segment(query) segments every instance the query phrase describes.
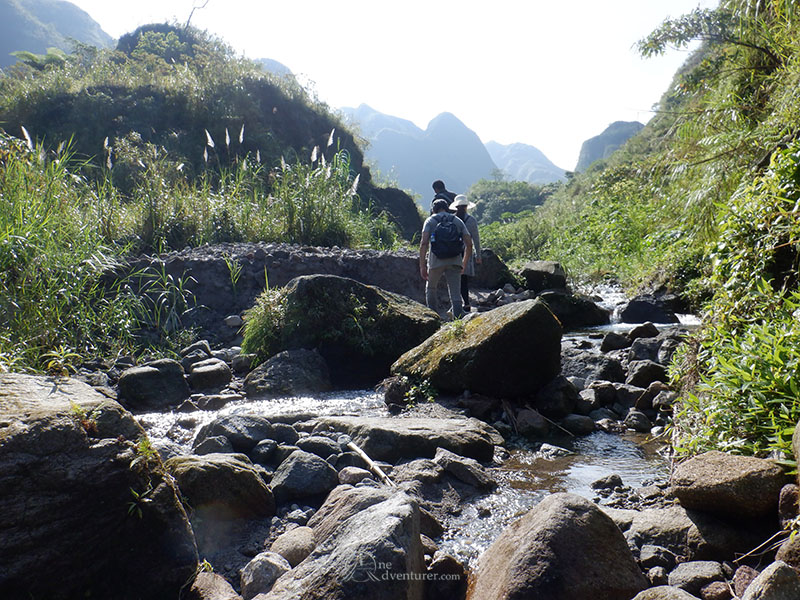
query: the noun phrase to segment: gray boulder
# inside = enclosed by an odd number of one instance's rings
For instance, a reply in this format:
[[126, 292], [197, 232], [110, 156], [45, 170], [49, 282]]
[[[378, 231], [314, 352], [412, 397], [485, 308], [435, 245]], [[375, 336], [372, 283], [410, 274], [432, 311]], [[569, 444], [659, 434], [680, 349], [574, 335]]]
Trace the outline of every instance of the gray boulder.
[[702, 588], [710, 583], [724, 580], [724, 575], [721, 564], [715, 561], [688, 561], [679, 564], [670, 572], [668, 582], [670, 586], [677, 587], [695, 595], [699, 595]]
[[545, 437], [549, 432], [550, 428], [550, 424], [538, 411], [531, 409], [523, 409], [517, 414], [516, 418], [517, 428], [520, 435], [535, 439]]
[[579, 436], [587, 435], [593, 432], [596, 427], [595, 422], [591, 417], [577, 414], [572, 414], [565, 416], [561, 423], [562, 427], [574, 435]]
[[193, 583], [186, 596], [186, 600], [242, 600], [242, 598], [234, 589], [228, 581], [218, 574], [211, 572], [201, 571], [195, 578]]
[[660, 323], [677, 323], [678, 320], [675, 314], [667, 304], [659, 299], [651, 295], [642, 295], [634, 298], [629, 301], [620, 309], [619, 314], [621, 322], [628, 323], [643, 323], [647, 322]]
[[315, 350], [300, 349], [280, 352], [257, 367], [247, 375], [244, 385], [247, 396], [298, 396], [304, 394], [324, 392], [331, 390], [330, 375], [327, 364], [321, 355]]
[[544, 386], [537, 394], [534, 403], [534, 408], [545, 417], [552, 419], [560, 419], [572, 413], [580, 399], [578, 389], [564, 376], [558, 376]]
[[667, 378], [667, 372], [665, 366], [650, 360], [631, 361], [628, 365], [628, 375], [625, 381], [625, 384], [643, 388], [647, 388], [652, 383], [656, 381], [665, 381]]
[[316, 435], [312, 435], [297, 439], [296, 446], [304, 451], [309, 452], [326, 459], [333, 454], [337, 454], [341, 452], [341, 446], [336, 442], [328, 437]]
[[137, 411], [160, 410], [172, 407], [189, 398], [191, 393], [188, 385], [184, 377], [184, 371], [179, 362], [169, 359], [163, 359], [148, 363], [142, 366], [126, 369], [121, 375], [118, 382], [118, 399], [128, 409]]
[[215, 358], [211, 358], [192, 364], [188, 376], [188, 380], [191, 387], [196, 390], [216, 389], [226, 386], [232, 380], [232, 372], [229, 366], [222, 360]]
[[800, 597], [800, 575], [791, 567], [779, 560], [772, 563], [759, 574], [747, 588], [741, 600], [795, 600]]
[[567, 377], [577, 377], [585, 380], [589, 384], [595, 381], [621, 382], [625, 380], [625, 372], [620, 361], [614, 358], [596, 352], [574, 348], [565, 348], [562, 354], [561, 374]]
[[512, 398], [532, 395], [559, 374], [561, 326], [542, 300], [528, 300], [507, 305], [475, 316], [459, 328], [453, 325], [443, 328], [420, 345], [403, 354], [392, 366], [392, 373], [430, 381], [439, 391], [456, 393], [466, 390], [491, 396]]
[[252, 415], [224, 415], [201, 427], [192, 443], [193, 448], [196, 448], [207, 439], [216, 436], [223, 436], [228, 439], [235, 451], [245, 453], [249, 452], [261, 441], [267, 439], [273, 439], [275, 428], [269, 420], [264, 417]]
[[566, 273], [562, 266], [557, 262], [551, 261], [530, 261], [523, 266], [520, 272], [520, 276], [524, 282], [526, 289], [530, 290], [537, 293], [550, 289], [566, 289]]
[[501, 288], [507, 284], [517, 285], [516, 279], [508, 268], [492, 249], [482, 249], [481, 254], [481, 264], [476, 266], [476, 273], [472, 283], [476, 288], [493, 289]]
[[424, 591], [421, 578], [425, 570], [420, 534], [420, 515], [416, 503], [404, 493], [396, 492], [388, 498], [364, 508], [338, 524], [325, 539], [319, 540], [316, 548], [306, 559], [279, 579], [268, 594], [258, 596], [258, 600], [285, 600], [301, 598], [335, 600], [422, 600]]
[[779, 492], [788, 479], [780, 466], [769, 460], [750, 457], [730, 455], [715, 450], [694, 457], [678, 465], [672, 477], [671, 484], [674, 493], [684, 508], [716, 513], [736, 518], [756, 518], [768, 515], [777, 515]]
[[295, 450], [279, 466], [272, 476], [271, 485], [279, 504], [292, 499], [316, 496], [326, 494], [338, 485], [338, 475], [336, 471], [327, 461], [316, 455], [300, 450]]
[[443, 448], [438, 448], [433, 461], [449, 473], [465, 484], [481, 489], [490, 489], [496, 486], [496, 482], [487, 471], [480, 463], [473, 459], [460, 456]]
[[575, 600], [603, 598], [607, 600], [628, 600], [646, 587], [648, 583], [635, 561], [621, 533], [612, 520], [590, 501], [573, 494], [558, 493], [547, 497], [523, 517], [506, 528], [480, 559], [474, 582], [468, 597], [473, 600], [492, 600], [504, 598], [546, 598], [550, 600]]
[[328, 538], [342, 522], [346, 521], [351, 517], [369, 507], [389, 499], [395, 493], [392, 489], [385, 487], [354, 487], [350, 485], [339, 485], [329, 494], [320, 508], [311, 518], [308, 522], [308, 526], [314, 530], [315, 539], [318, 544]]
[[656, 337], [652, 338], [648, 337], [641, 337], [634, 340], [630, 346], [627, 357], [629, 361], [633, 361], [648, 360], [657, 362], [658, 353], [663, 341]]
[[289, 530], [277, 537], [270, 547], [270, 551], [278, 554], [285, 558], [293, 568], [306, 558], [314, 549], [316, 545], [316, 541], [313, 529], [306, 526], [300, 526]]
[[607, 333], [606, 333], [602, 340], [600, 348], [601, 352], [608, 352], [627, 348], [631, 346], [631, 340], [625, 335], [612, 331]]
[[439, 446], [460, 455], [482, 461], [491, 461], [494, 454], [494, 445], [503, 443], [502, 437], [490, 426], [476, 419], [421, 417], [398, 418], [384, 417], [321, 417], [315, 420], [314, 433], [334, 431], [346, 434], [374, 460], [384, 460], [393, 463], [404, 458], [433, 457]]
[[246, 456], [241, 454], [210, 454], [202, 456], [182, 456], [173, 458], [167, 461], [166, 468], [176, 479], [181, 492], [195, 510], [195, 514], [205, 520], [230, 520], [244, 518], [260, 518], [269, 517], [275, 514], [275, 501], [272, 492], [264, 481], [260, 470], [254, 466]]
[[0, 490], [0, 532], [0, 597], [68, 599], [86, 596], [132, 600], [144, 597], [178, 597], [183, 586], [194, 577], [199, 558], [192, 530], [171, 477], [164, 472], [157, 454], [140, 450], [148, 446], [136, 443], [137, 437], [146, 440], [144, 432], [128, 412], [87, 385], [71, 379], [0, 373]]
[[268, 593], [278, 578], [291, 570], [291, 564], [282, 556], [273, 551], [259, 553], [242, 569], [240, 582], [241, 584], [242, 596], [244, 600], [251, 600], [261, 594]]
[[610, 320], [610, 311], [606, 310], [587, 298], [562, 291], [549, 290], [543, 292], [538, 295], [549, 307], [558, 319], [565, 330], [571, 330], [608, 324]]

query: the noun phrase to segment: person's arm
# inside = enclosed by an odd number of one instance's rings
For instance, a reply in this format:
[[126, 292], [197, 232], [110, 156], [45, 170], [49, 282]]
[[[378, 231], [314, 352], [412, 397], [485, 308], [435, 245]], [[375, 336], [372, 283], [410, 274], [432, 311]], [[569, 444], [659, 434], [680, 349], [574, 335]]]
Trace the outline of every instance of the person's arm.
[[481, 250], [479, 234], [478, 228], [477, 221], [473, 216], [469, 220], [469, 224], [468, 228], [474, 244], [475, 260], [477, 264], [481, 264]]
[[428, 277], [427, 260], [427, 256], [431, 232], [423, 231], [421, 238], [419, 250], [419, 266], [420, 274], [423, 280], [427, 281]]
[[463, 240], [465, 248], [464, 256], [462, 262], [462, 275], [466, 269], [472, 254], [472, 240], [471, 236], [467, 233], [466, 228], [463, 234]]

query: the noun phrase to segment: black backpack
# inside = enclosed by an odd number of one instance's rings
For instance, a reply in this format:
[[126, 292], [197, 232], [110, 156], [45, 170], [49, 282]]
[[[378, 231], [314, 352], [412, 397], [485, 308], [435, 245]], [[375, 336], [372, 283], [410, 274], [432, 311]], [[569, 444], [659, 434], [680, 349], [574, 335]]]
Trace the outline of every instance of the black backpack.
[[431, 250], [435, 256], [441, 259], [459, 256], [463, 253], [464, 245], [461, 233], [455, 223], [455, 215], [443, 212], [441, 216], [437, 215], [432, 218], [438, 223], [431, 235]]

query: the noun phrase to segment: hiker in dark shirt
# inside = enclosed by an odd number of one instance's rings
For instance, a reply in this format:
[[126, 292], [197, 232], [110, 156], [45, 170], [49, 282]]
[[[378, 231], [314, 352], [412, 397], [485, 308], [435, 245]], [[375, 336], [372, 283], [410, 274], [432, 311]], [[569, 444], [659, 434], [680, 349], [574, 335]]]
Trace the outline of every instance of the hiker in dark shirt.
[[475, 208], [474, 203], [468, 201], [467, 196], [463, 195], [457, 195], [455, 199], [449, 207], [449, 210], [454, 211], [456, 215], [465, 225], [472, 240], [473, 247], [472, 258], [467, 263], [461, 276], [461, 295], [463, 300], [465, 313], [470, 311], [469, 288], [469, 278], [476, 276], [476, 264], [481, 264], [481, 247], [477, 221], [473, 216], [468, 214], [466, 210]]
[[437, 180], [433, 182], [432, 187], [435, 193], [434, 197], [432, 202], [438, 199], [442, 199], [447, 201], [448, 205], [452, 203], [455, 199], [457, 194], [446, 189], [445, 183], [441, 180]]

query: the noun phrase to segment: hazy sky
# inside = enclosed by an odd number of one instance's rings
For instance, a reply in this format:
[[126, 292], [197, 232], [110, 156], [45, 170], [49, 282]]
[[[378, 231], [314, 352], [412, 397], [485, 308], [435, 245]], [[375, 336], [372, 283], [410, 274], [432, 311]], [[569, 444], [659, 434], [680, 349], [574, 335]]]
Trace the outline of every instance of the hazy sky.
[[[664, 57], [641, 59], [632, 46], [668, 17], [676, 17], [697, 7], [714, 7], [717, 0], [439, 0], [388, 2], [377, 0], [209, 0], [206, 6], [195, 11], [191, 24], [216, 34], [241, 53], [252, 58], [271, 58], [284, 64], [315, 90], [319, 98], [334, 108], [365, 103], [379, 111], [413, 121], [424, 130], [431, 119], [445, 110], [454, 114], [486, 142], [492, 140], [505, 144], [520, 142], [536, 146], [561, 168], [574, 169], [583, 140], [596, 135], [615, 120], [649, 120], [652, 107], [668, 87], [674, 73], [688, 55], [674, 50]], [[90, 14], [111, 36], [118, 37], [144, 23], [171, 21], [186, 22], [194, 6], [201, 6], [206, 0], [138, 0], [131, 2], [100, 0], [70, 0]]]

